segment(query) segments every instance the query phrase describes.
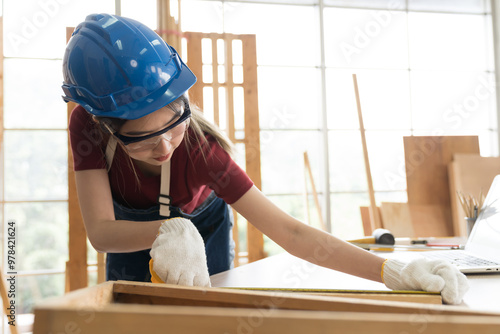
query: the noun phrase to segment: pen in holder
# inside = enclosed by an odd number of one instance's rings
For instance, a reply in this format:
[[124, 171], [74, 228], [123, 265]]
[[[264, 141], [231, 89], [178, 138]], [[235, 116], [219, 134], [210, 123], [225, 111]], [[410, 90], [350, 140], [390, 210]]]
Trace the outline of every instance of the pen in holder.
[[461, 192], [457, 192], [458, 197], [465, 214], [466, 228], [467, 236], [468, 238], [473, 228], [484, 202], [484, 196], [481, 189], [478, 199], [475, 198], [471, 195], [465, 195]]

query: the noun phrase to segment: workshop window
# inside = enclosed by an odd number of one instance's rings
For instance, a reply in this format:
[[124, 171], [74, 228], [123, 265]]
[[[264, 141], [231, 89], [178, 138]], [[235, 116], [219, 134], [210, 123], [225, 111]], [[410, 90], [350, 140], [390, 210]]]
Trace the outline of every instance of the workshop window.
[[[343, 238], [352, 238], [363, 234], [360, 212], [360, 206], [369, 206], [368, 190], [351, 73], [357, 73], [376, 201], [406, 202], [406, 180], [402, 137], [410, 135], [478, 135], [482, 156], [498, 155], [498, 145], [491, 11], [488, 1], [409, 1], [397, 0], [361, 1], [324, 0], [322, 4], [317, 0], [235, 2], [203, 0], [183, 0], [181, 11], [182, 30], [189, 31], [256, 34], [262, 161], [262, 190], [279, 206], [296, 217], [319, 227], [313, 200], [309, 194], [309, 220], [306, 213], [305, 182], [303, 152], [307, 151], [325, 219], [330, 223], [332, 232]], [[281, 250], [266, 238], [266, 251], [271, 254]]]

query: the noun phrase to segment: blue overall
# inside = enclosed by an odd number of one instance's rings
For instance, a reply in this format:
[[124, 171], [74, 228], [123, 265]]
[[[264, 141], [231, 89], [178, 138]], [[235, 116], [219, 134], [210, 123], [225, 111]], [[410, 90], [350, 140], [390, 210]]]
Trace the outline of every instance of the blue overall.
[[[191, 220], [197, 228], [204, 240], [209, 274], [212, 275], [230, 269], [234, 258], [234, 243], [232, 236], [233, 217], [232, 212], [226, 203], [212, 192], [210, 196], [197, 208], [190, 214], [185, 214], [179, 207], [170, 206], [171, 213], [170, 218], [177, 217], [183, 217]], [[106, 280], [122, 280], [151, 282], [151, 276], [149, 271], [150, 249], [127, 253], [108, 253], [106, 261]], [[159, 214], [159, 205], [143, 210], [128, 208], [114, 202], [115, 219], [119, 220], [142, 221], [150, 221], [167, 219]]]

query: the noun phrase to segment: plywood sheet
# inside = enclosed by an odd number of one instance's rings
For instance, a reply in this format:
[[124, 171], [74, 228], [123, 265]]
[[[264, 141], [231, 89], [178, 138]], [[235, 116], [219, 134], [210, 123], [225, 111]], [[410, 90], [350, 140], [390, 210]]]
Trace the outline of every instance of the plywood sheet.
[[452, 225], [447, 223], [451, 221], [451, 210], [447, 207], [441, 205], [409, 204], [410, 214], [415, 237], [444, 237], [453, 235]]
[[390, 230], [395, 237], [415, 237], [410, 211], [409, 203], [387, 202], [382, 202], [380, 208], [382, 219], [382, 223], [384, 228]]
[[453, 224], [453, 231], [455, 235], [462, 236], [466, 236], [466, 225], [464, 220], [465, 214], [458, 200], [457, 191], [465, 194], [469, 194], [477, 198], [479, 197], [481, 192], [486, 195], [493, 180], [496, 175], [500, 174], [500, 157], [482, 157], [477, 154], [455, 154], [453, 160], [449, 165], [449, 174], [450, 194]]
[[404, 203], [388, 202], [382, 202], [380, 208], [382, 219], [383, 227], [391, 231], [395, 237], [434, 237], [449, 236], [453, 233], [446, 222], [451, 220], [449, 211], [442, 206], [436, 205], [424, 205]]
[[[452, 235], [453, 231], [453, 222], [451, 216], [451, 206], [448, 176], [448, 165], [452, 160], [454, 154], [461, 153], [479, 154], [479, 144], [477, 136], [407, 136], [403, 138], [404, 142], [406, 174], [407, 182], [408, 204], [419, 206], [415, 212], [418, 216], [418, 220], [414, 220], [414, 228], [417, 229], [416, 224], [423, 224], [418, 227], [419, 233], [428, 234], [437, 230]], [[434, 225], [435, 224], [443, 224], [442, 228]], [[428, 232], [425, 227], [433, 227]], [[426, 218], [426, 214], [431, 215]]]

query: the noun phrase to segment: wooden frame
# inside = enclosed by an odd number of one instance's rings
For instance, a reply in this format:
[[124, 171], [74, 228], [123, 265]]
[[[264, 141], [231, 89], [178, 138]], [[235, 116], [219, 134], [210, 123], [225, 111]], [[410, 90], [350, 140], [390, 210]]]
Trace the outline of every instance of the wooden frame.
[[291, 293], [240, 291], [217, 288], [186, 287], [162, 284], [115, 281], [72, 292], [62, 297], [49, 300], [35, 307], [34, 334], [67, 332], [100, 333], [166, 333], [244, 333], [323, 333], [327, 332], [344, 333], [394, 333], [398, 332], [419, 333], [441, 333], [451, 331], [455, 334], [475, 332], [488, 333], [498, 333], [500, 326], [499, 314], [469, 310], [461, 307], [367, 300], [333, 297], [297, 295]]
[[[257, 187], [261, 188], [260, 135], [257, 82], [256, 35], [244, 35], [189, 32], [184, 32], [184, 36], [187, 40], [187, 65], [197, 77], [197, 82], [189, 91], [190, 100], [203, 109], [204, 103], [204, 89], [208, 87], [212, 92], [214, 123], [220, 126], [223, 125], [226, 129], [227, 134], [231, 142], [245, 144], [245, 168], [247, 173]], [[252, 225], [247, 224], [248, 263], [264, 258], [263, 241], [263, 234]], [[235, 123], [234, 88], [242, 88], [244, 101], [244, 129], [237, 129]], [[233, 41], [240, 41], [242, 46], [242, 60], [243, 80], [239, 83], [234, 81], [233, 46]], [[204, 39], [209, 41], [211, 48], [211, 54], [209, 55], [212, 60], [211, 64], [203, 64], [203, 52], [202, 43]], [[227, 110], [222, 110], [219, 93], [220, 88], [225, 89], [226, 98], [225, 105]], [[203, 65], [211, 66], [211, 80], [205, 80]], [[236, 243], [236, 254], [235, 265], [238, 265], [239, 259], [238, 239], [237, 234], [233, 236]], [[239, 138], [235, 135], [238, 130], [243, 130], [245, 138]], [[222, 42], [224, 46], [223, 54], [219, 53], [218, 42]], [[224, 66], [224, 77], [219, 76], [219, 66]], [[234, 212], [235, 224], [233, 231], [237, 233], [237, 215]], [[226, 124], [220, 124], [220, 120], [223, 113], [225, 114]], [[221, 58], [225, 59], [222, 63], [217, 60]]]

